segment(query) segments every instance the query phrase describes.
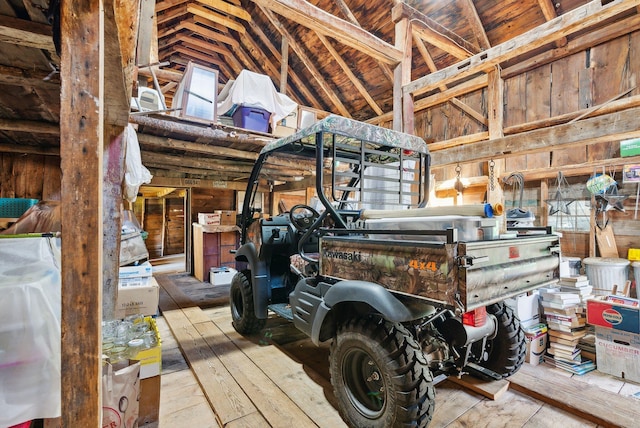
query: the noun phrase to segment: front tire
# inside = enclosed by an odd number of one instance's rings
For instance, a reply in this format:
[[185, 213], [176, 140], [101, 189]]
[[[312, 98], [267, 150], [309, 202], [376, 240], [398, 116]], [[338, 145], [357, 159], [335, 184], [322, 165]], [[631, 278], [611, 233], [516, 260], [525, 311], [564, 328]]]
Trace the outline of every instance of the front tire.
[[486, 352], [486, 360], [480, 361], [480, 365], [500, 375], [504, 378], [516, 373], [524, 363], [526, 350], [525, 336], [518, 319], [511, 308], [502, 303], [498, 303], [487, 306], [487, 312], [495, 316], [498, 324], [496, 337], [492, 340], [488, 340]]
[[246, 270], [236, 273], [232, 279], [230, 287], [230, 306], [232, 318], [232, 325], [238, 333], [246, 335], [256, 333], [263, 329], [266, 323], [266, 319], [260, 319], [256, 317], [254, 308], [253, 293], [251, 282], [251, 271]]
[[331, 381], [342, 417], [352, 427], [393, 427], [406, 426], [427, 427], [433, 415], [435, 396], [432, 376], [425, 357], [420, 346], [407, 329], [400, 324], [393, 324], [378, 318], [359, 318], [348, 321], [340, 327], [331, 345], [330, 358]]

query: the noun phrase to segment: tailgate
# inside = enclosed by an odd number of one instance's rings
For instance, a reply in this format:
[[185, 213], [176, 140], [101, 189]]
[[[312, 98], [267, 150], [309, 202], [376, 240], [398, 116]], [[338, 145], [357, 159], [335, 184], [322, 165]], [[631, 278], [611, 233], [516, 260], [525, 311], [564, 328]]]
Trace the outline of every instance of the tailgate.
[[556, 283], [559, 275], [559, 240], [555, 234], [504, 240], [465, 242], [449, 244], [374, 239], [361, 237], [322, 237], [320, 245], [320, 274], [339, 279], [355, 279], [379, 284], [392, 291], [421, 298], [437, 304], [458, 308], [466, 311], [502, 300], [547, 285]]

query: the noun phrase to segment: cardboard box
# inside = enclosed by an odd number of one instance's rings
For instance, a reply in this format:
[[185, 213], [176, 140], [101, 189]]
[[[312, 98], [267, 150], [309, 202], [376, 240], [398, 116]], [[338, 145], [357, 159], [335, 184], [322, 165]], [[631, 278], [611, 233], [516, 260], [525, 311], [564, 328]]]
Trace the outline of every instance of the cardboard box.
[[210, 270], [210, 283], [213, 285], [225, 285], [230, 284], [233, 277], [237, 272], [235, 269], [227, 267], [211, 267]]
[[537, 365], [542, 362], [547, 346], [547, 326], [544, 324], [536, 324], [524, 330], [525, 333], [526, 347], [525, 361], [532, 365]]
[[615, 376], [630, 380], [636, 382], [640, 382], [640, 334], [636, 334], [603, 327], [595, 327], [596, 343], [596, 350], [597, 370]]
[[148, 260], [143, 263], [135, 266], [123, 266], [119, 268], [119, 278], [121, 279], [125, 278], [140, 277], [148, 277], [152, 276], [152, 266]]
[[204, 225], [220, 225], [221, 217], [220, 213], [198, 213], [198, 223]]
[[618, 298], [614, 296], [609, 296], [615, 301], [609, 301], [605, 300], [608, 296], [602, 296], [602, 298], [587, 300], [587, 323], [592, 325], [636, 334], [640, 334], [640, 307], [617, 302], [624, 301], [633, 303], [635, 299], [623, 298]]
[[140, 278], [128, 278], [119, 280], [115, 311], [115, 318], [121, 319], [129, 315], [143, 314], [144, 315], [155, 315], [158, 309], [159, 295], [159, 285], [154, 277], [144, 277]]
[[142, 426], [150, 423], [157, 422], [159, 419], [160, 395], [161, 383], [161, 378], [159, 375], [140, 380], [140, 390], [139, 409], [138, 426]]
[[214, 212], [220, 216], [219, 224], [222, 225], [230, 225], [235, 226], [237, 223], [236, 219], [237, 215], [236, 211], [216, 211]]

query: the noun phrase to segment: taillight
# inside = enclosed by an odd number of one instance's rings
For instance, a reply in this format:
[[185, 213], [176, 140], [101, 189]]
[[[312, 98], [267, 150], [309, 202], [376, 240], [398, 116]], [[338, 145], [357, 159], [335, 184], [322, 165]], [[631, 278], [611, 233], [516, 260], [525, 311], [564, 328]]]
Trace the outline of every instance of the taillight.
[[464, 313], [462, 317], [463, 324], [469, 326], [478, 327], [483, 326], [486, 322], [487, 316], [486, 307], [480, 307], [476, 309], [465, 313]]

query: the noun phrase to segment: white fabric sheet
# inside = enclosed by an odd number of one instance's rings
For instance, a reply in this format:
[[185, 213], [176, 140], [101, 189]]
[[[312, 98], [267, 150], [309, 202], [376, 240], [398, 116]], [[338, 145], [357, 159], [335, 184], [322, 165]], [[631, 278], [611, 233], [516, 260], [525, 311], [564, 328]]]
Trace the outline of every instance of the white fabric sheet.
[[0, 243], [0, 427], [11, 426], [34, 419], [59, 417], [61, 412], [61, 326], [61, 290], [60, 253], [57, 238], [1, 238]]
[[220, 116], [228, 112], [235, 106], [255, 107], [263, 109], [271, 113], [271, 122], [272, 126], [279, 121], [286, 117], [297, 109], [298, 104], [290, 98], [284, 94], [279, 93], [268, 76], [246, 70], [242, 70], [236, 79], [228, 82], [218, 96], [217, 112]]

